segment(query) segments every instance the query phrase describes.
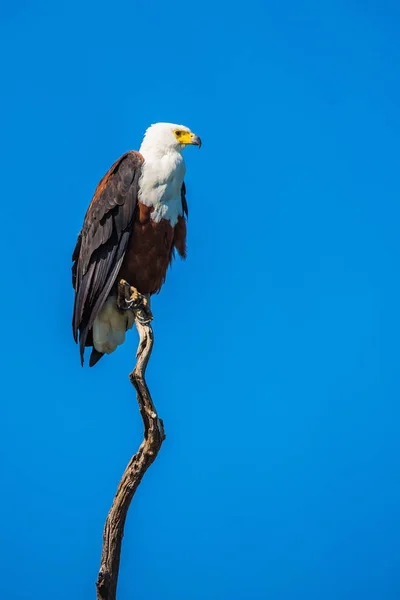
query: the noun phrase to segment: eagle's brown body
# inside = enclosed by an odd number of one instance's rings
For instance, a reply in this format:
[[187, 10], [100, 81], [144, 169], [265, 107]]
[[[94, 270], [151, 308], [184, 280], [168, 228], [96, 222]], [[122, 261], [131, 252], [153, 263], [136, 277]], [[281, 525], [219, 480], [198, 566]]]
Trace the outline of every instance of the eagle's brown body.
[[153, 209], [138, 202], [132, 232], [121, 268], [116, 280], [125, 279], [142, 294], [153, 294], [159, 291], [164, 282], [169, 265], [173, 257], [175, 247], [182, 257], [186, 257], [186, 223], [184, 217], [179, 217], [177, 224], [173, 228], [168, 220], [162, 219], [158, 222], [152, 221], [151, 216]]

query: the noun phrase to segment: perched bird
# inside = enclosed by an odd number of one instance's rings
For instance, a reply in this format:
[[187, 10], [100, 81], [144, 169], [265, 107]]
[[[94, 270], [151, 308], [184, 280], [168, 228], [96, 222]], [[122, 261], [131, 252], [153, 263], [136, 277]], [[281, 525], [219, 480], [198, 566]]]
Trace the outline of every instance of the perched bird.
[[75, 341], [79, 339], [81, 362], [83, 366], [85, 347], [92, 347], [89, 365], [93, 366], [105, 353], [109, 354], [124, 342], [126, 331], [134, 325], [134, 314], [130, 311], [123, 311], [117, 305], [117, 285], [123, 278], [141, 294], [150, 295], [157, 293], [164, 283], [167, 270], [174, 256], [176, 250], [182, 258], [186, 258], [186, 223], [188, 212], [184, 179], [186, 170], [182, 152], [187, 145], [201, 146], [201, 139], [184, 126], [167, 123], [156, 123], [146, 130], [139, 152], [130, 151], [121, 156], [111, 167], [98, 184], [88, 209], [73, 253], [72, 280], [75, 293], [73, 313], [73, 333]]

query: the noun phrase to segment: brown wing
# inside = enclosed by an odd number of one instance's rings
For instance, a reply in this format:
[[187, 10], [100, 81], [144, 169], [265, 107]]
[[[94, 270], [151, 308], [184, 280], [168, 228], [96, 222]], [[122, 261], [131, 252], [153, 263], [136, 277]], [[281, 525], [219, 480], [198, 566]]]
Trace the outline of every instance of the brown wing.
[[78, 238], [73, 254], [72, 281], [75, 292], [73, 315], [73, 333], [76, 343], [79, 335], [81, 361], [83, 365], [84, 349], [95, 319], [108, 296], [118, 274], [129, 241], [137, 199], [137, 190], [143, 157], [138, 153], [132, 151], [125, 154], [116, 161], [99, 183], [85, 216], [83, 226]]

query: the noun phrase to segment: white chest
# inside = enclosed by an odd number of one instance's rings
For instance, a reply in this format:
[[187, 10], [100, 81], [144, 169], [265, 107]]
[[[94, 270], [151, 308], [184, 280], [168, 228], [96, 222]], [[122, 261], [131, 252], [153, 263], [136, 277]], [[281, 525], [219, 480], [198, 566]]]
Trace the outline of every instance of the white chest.
[[176, 224], [179, 216], [183, 214], [181, 195], [181, 190], [186, 170], [184, 160], [181, 154], [177, 152], [172, 152], [160, 157], [153, 158], [144, 156], [144, 162], [142, 166], [142, 171], [139, 183], [138, 199], [143, 204], [154, 207], [151, 217], [154, 221], [158, 222], [162, 219], [169, 220], [172, 227]]

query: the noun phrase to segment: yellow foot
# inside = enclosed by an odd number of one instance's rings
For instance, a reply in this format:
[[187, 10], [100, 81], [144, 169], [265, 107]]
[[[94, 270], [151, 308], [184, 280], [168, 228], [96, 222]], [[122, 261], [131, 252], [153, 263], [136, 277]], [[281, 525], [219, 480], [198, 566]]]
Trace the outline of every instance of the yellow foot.
[[129, 285], [129, 283], [124, 280], [120, 280], [118, 287], [117, 305], [120, 310], [133, 310], [136, 319], [143, 325], [148, 324], [153, 318], [153, 316], [150, 308], [149, 297], [141, 294], [135, 287]]

